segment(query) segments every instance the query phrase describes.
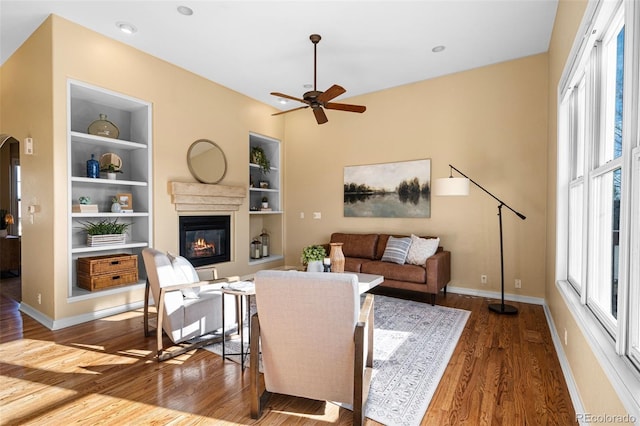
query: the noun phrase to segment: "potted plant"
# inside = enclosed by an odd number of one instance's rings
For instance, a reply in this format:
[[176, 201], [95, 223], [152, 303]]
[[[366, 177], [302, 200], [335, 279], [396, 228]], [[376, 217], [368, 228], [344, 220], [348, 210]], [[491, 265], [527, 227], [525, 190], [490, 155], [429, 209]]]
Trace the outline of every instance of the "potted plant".
[[268, 197], [264, 196], [263, 196], [261, 200], [262, 204], [262, 208], [266, 209], [267, 208], [269, 207], [268, 201]]
[[115, 180], [116, 178], [116, 173], [122, 173], [121, 167], [111, 163], [102, 166], [100, 170], [102, 171], [100, 172], [106, 172], [107, 174], [108, 179]]
[[326, 255], [326, 251], [324, 247], [320, 245], [311, 245], [304, 248], [302, 252], [301, 260], [304, 265], [307, 265], [307, 272], [323, 272], [323, 266], [322, 262]]
[[126, 232], [130, 225], [127, 223], [118, 223], [116, 218], [112, 221], [106, 218], [96, 222], [85, 222], [81, 224], [87, 235], [87, 245], [91, 247], [103, 245], [120, 244], [124, 244], [126, 241]]
[[270, 173], [270, 162], [265, 153], [262, 147], [258, 146], [251, 147], [250, 162], [254, 164], [257, 164], [264, 173]]

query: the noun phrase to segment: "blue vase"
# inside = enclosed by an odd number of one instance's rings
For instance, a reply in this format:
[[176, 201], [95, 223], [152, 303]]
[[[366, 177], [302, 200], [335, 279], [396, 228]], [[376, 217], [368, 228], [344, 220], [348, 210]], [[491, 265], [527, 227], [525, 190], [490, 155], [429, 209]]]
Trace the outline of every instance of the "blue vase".
[[98, 178], [99, 176], [99, 162], [94, 158], [94, 154], [91, 154], [91, 159], [86, 161], [87, 173], [87, 177], [92, 178]]

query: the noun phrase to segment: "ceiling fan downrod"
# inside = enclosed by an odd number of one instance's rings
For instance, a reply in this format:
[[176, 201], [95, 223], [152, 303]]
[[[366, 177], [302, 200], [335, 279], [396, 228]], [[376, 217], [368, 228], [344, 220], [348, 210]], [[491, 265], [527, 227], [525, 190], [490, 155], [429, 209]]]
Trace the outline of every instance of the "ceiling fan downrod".
[[314, 91], [317, 91], [317, 80], [316, 82], [317, 76], [317, 45], [321, 39], [321, 36], [318, 34], [312, 34], [311, 36], [310, 34], [310, 39], [314, 45], [314, 84], [313, 89], [314, 87]]

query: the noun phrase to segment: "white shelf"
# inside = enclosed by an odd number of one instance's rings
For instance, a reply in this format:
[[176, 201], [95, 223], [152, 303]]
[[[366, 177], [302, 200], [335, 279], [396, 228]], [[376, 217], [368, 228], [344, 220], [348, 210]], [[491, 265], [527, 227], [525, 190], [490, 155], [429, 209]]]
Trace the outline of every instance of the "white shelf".
[[[249, 139], [249, 153], [253, 147], [261, 147], [270, 163], [270, 171], [266, 174], [259, 165], [248, 162], [248, 169], [250, 180], [254, 186], [249, 188], [249, 212], [250, 232], [248, 245], [266, 229], [271, 236], [270, 241], [270, 250], [271, 256], [259, 259], [249, 259], [249, 265], [258, 265], [271, 262], [278, 262], [283, 260], [283, 256], [274, 253], [284, 253], [283, 243], [284, 239], [283, 226], [283, 207], [281, 173], [282, 169], [281, 162], [281, 144], [278, 140], [250, 132]], [[272, 211], [260, 211], [263, 196], [268, 199], [268, 205]], [[269, 188], [259, 188], [259, 182], [264, 181], [269, 183]]]
[[125, 249], [138, 248], [142, 247], [143, 248], [148, 246], [147, 242], [135, 242], [129, 242], [129, 243], [113, 245], [95, 246], [97, 247], [81, 246], [72, 248], [71, 253], [86, 253], [104, 251], [115, 251]]
[[70, 177], [72, 182], [86, 183], [98, 185], [116, 185], [143, 186], [148, 186], [148, 183], [143, 181], [121, 180], [116, 179], [92, 178], [74, 176]]
[[72, 213], [70, 217], [77, 218], [96, 218], [100, 217], [109, 218], [132, 217], [148, 217], [150, 213], [146, 212], [120, 213], [102, 212], [94, 212], [92, 213]]
[[[102, 297], [118, 293], [128, 292], [144, 283], [147, 275], [140, 255], [143, 248], [152, 246], [153, 203], [152, 198], [152, 112], [151, 103], [70, 79], [67, 86], [68, 194], [68, 229], [69, 271], [68, 300], [73, 302], [79, 300]], [[116, 254], [126, 253], [138, 256], [138, 282], [120, 287], [91, 292], [77, 286], [77, 258], [88, 256]], [[86, 233], [81, 229], [84, 222], [100, 218], [121, 221], [130, 225], [127, 243], [92, 247], [86, 246]], [[103, 178], [87, 178], [87, 160], [93, 157], [98, 161], [104, 153], [114, 153], [122, 159], [122, 171], [115, 180]], [[107, 114], [107, 119], [119, 128], [119, 138], [109, 138], [86, 133], [90, 125], [101, 114]], [[131, 193], [134, 213], [110, 213], [111, 199], [118, 193]], [[89, 197], [101, 212], [72, 212], [72, 206], [83, 196]]]
[[139, 149], [145, 149], [148, 147], [143, 144], [134, 142], [110, 138], [83, 133], [75, 131], [70, 132], [71, 139], [73, 143], [82, 143], [89, 144], [93, 147], [107, 149], [112, 149], [116, 147], [120, 149], [134, 150]]

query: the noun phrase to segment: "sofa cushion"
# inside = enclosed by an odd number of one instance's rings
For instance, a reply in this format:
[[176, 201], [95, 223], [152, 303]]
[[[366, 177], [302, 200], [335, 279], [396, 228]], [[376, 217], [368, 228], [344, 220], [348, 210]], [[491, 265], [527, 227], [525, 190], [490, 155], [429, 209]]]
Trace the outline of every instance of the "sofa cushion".
[[409, 250], [411, 245], [411, 238], [408, 237], [398, 238], [392, 236], [388, 239], [386, 247], [381, 260], [387, 262], [391, 262], [396, 263], [400, 265], [404, 264]]
[[427, 278], [426, 269], [421, 266], [407, 264], [401, 265], [393, 263], [380, 261], [372, 261], [361, 264], [361, 272], [370, 274], [383, 275], [385, 279], [418, 283], [425, 284]]
[[425, 265], [426, 259], [436, 253], [439, 243], [439, 238], [425, 239], [412, 234], [411, 237], [411, 245], [407, 254], [406, 263], [418, 265]]
[[345, 257], [345, 264], [344, 268], [345, 272], [354, 272], [358, 273], [361, 272], [361, 265], [364, 263], [372, 261], [370, 260], [372, 259], [355, 258], [349, 257]]
[[378, 234], [360, 234], [338, 233], [333, 233], [331, 237], [331, 243], [339, 242], [343, 242], [342, 250], [345, 257], [351, 257], [369, 259], [374, 259], [378, 238]]

